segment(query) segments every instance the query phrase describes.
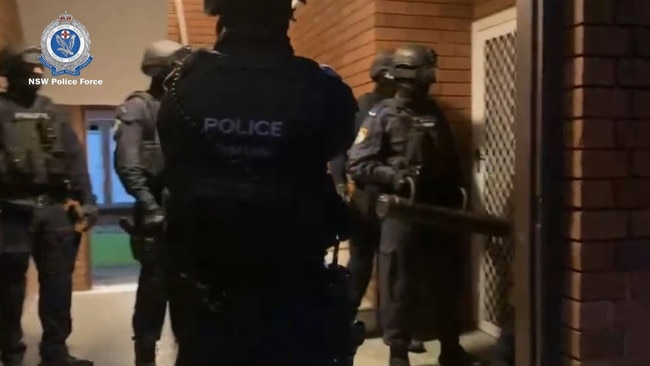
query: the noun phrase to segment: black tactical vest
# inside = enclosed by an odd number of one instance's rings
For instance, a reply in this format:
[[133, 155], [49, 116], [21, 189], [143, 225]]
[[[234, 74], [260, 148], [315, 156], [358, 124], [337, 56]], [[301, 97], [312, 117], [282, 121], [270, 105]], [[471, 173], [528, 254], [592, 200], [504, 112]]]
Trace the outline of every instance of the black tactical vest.
[[54, 107], [49, 99], [39, 96], [32, 107], [24, 108], [4, 98], [0, 99], [0, 188], [1, 196], [18, 197], [38, 189], [48, 186], [60, 185], [69, 178], [66, 169], [67, 158], [62, 139], [62, 130], [66, 122], [56, 118]]
[[159, 175], [163, 169], [163, 158], [156, 126], [156, 121], [160, 105], [160, 101], [154, 98], [150, 93], [143, 91], [137, 91], [128, 96], [126, 100], [134, 98], [141, 98], [146, 104], [147, 108], [146, 117], [141, 121], [142, 133], [142, 163], [148, 173], [155, 177]]
[[425, 202], [443, 204], [457, 202], [461, 181], [461, 168], [455, 141], [449, 125], [437, 104], [433, 101], [412, 110], [403, 107], [393, 98], [378, 105], [375, 109], [391, 108], [397, 110], [407, 125], [406, 132], [407, 143], [406, 148], [406, 157], [410, 168], [418, 171], [418, 190], [417, 199]]
[[[317, 153], [323, 150], [316, 145], [319, 139], [315, 132], [325, 123], [324, 88], [320, 85], [325, 77], [318, 64], [310, 60], [293, 56], [267, 60], [224, 56], [214, 52], [200, 52], [192, 61], [185, 76], [182, 71], [171, 75], [170, 95], [185, 119], [187, 137], [182, 153], [186, 158], [174, 168], [174, 172], [185, 169], [186, 175], [170, 177], [172, 182], [182, 180], [179, 185], [192, 184], [179, 190], [199, 195], [241, 200], [247, 202], [293, 200], [320, 179], [325, 179], [326, 163]], [[186, 157], [192, 152], [196, 153], [193, 158]], [[249, 96], [235, 99], [234, 95]]]

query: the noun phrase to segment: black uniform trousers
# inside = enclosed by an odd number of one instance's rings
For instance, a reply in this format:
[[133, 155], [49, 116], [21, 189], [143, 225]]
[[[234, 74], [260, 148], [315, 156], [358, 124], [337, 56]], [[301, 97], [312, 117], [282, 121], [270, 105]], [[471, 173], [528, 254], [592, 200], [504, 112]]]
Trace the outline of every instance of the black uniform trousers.
[[417, 226], [394, 219], [383, 219], [381, 226], [381, 238], [378, 265], [378, 277], [380, 292], [380, 322], [384, 332], [384, 340], [387, 345], [405, 349], [409, 344], [412, 336], [425, 340], [435, 338], [440, 340], [443, 354], [446, 350], [457, 351], [461, 329], [458, 306], [460, 290], [460, 260], [458, 238], [453, 234], [428, 228]]
[[148, 344], [154, 344], [160, 339], [165, 318], [168, 300], [165, 279], [164, 267], [158, 263], [142, 263], [139, 275], [132, 323], [134, 334], [134, 340]]
[[176, 366], [205, 366], [228, 365], [251, 366], [328, 366], [339, 365], [334, 359], [350, 350], [348, 339], [352, 318], [349, 309], [349, 288], [342, 282], [333, 281], [332, 274], [325, 266], [325, 249], [292, 239], [289, 230], [292, 226], [289, 221], [280, 228], [262, 222], [251, 215], [251, 221], [258, 223], [256, 228], [245, 230], [246, 222], [215, 225], [219, 220], [207, 215], [201, 221], [185, 223], [170, 223], [171, 241], [185, 244], [170, 256], [170, 273], [178, 273], [171, 277], [172, 302], [183, 308], [184, 327], [177, 336], [179, 351]]
[[[345, 295], [338, 298], [332, 293], [327, 271], [323, 265], [312, 261], [312, 265], [306, 264], [304, 259], [296, 259], [295, 263], [260, 264], [234, 265], [224, 272], [226, 265], [220, 265], [220, 273], [224, 276], [230, 276], [228, 281], [212, 282], [202, 289], [188, 282], [188, 286], [176, 294], [185, 298], [186, 306], [195, 308], [189, 323], [195, 325], [194, 332], [187, 332], [184, 337], [179, 337], [179, 354], [176, 366], [202, 366], [227, 365], [255, 366], [259, 365], [280, 366], [330, 366], [339, 365], [335, 359], [344, 355], [344, 348], [349, 346], [344, 338], [349, 334], [350, 318], [346, 313], [348, 304], [336, 299], [347, 300]], [[247, 274], [238, 273], [245, 267]], [[300, 268], [298, 262], [304, 263]]]
[[[45, 361], [56, 361], [65, 359], [68, 355], [66, 341], [72, 330], [71, 310], [72, 292], [72, 276], [81, 238], [79, 233], [75, 232], [73, 222], [60, 202], [33, 209], [28, 217], [24, 210], [15, 214], [10, 207], [3, 209], [3, 217], [10, 218], [2, 221], [4, 251], [0, 256], [0, 339], [1, 358], [9, 360], [22, 354], [25, 348], [22, 342], [21, 316], [25, 293], [25, 278], [29, 262], [29, 254], [24, 251], [12, 251], [6, 248], [32, 247], [32, 254], [38, 270], [39, 290], [38, 310], [43, 332], [40, 347], [41, 358]], [[23, 215], [23, 219], [15, 220], [16, 215]], [[29, 244], [15, 242], [29, 240]]]
[[[154, 346], [161, 336], [168, 304], [172, 331], [176, 337], [180, 337], [187, 324], [186, 314], [182, 314], [185, 308], [182, 304], [188, 300], [182, 296], [177, 299], [172, 299], [171, 294], [178, 286], [183, 286], [185, 279], [177, 272], [169, 272], [166, 258], [159, 252], [155, 257], [148, 260], [142, 260], [140, 270], [132, 323], [134, 334], [134, 340], [149, 346]], [[160, 247], [156, 249], [162, 252], [164, 248], [162, 240], [153, 244]]]
[[374, 205], [371, 201], [375, 196], [366, 192], [361, 192], [358, 188], [354, 193], [350, 205], [350, 214], [352, 222], [351, 229], [351, 236], [349, 242], [350, 258], [347, 267], [350, 272], [350, 288], [351, 292], [350, 296], [352, 309], [356, 313], [367, 290], [373, 271], [375, 260], [380, 238], [380, 221], [374, 211]]
[[134, 334], [134, 340], [141, 342], [145, 344], [153, 345], [160, 339], [167, 309], [168, 295], [167, 286], [165, 280], [165, 268], [161, 254], [162, 238], [151, 239], [151, 242], [144, 238], [138, 238], [131, 236], [131, 244], [134, 249], [144, 249], [135, 247], [140, 246], [148, 246], [147, 250], [150, 251], [147, 258], [135, 258], [140, 261], [141, 267], [138, 280], [138, 285], [132, 323]]
[[[169, 272], [169, 257], [165, 255], [167, 237], [163, 235], [148, 238], [133, 234], [130, 239], [134, 256], [141, 264], [136, 295], [132, 324], [134, 335], [133, 339], [137, 342], [136, 353], [136, 359], [140, 362], [149, 362], [152, 355], [148, 355], [149, 350], [154, 351], [156, 342], [160, 339], [168, 304], [172, 331], [177, 338], [183, 336], [183, 331], [188, 328], [189, 319], [183, 310], [193, 311], [191, 307], [183, 306], [188, 300], [183, 296], [172, 299], [171, 294], [183, 283], [183, 279], [178, 272]], [[178, 351], [178, 357], [182, 357], [182, 352]], [[136, 220], [140, 219], [140, 215], [136, 215]]]
[[[188, 338], [187, 331], [194, 331], [190, 324], [192, 320], [192, 312], [196, 311], [191, 294], [183, 291], [187, 286], [187, 276], [180, 272], [172, 269], [173, 258], [166, 254], [169, 241], [173, 239], [165, 235], [154, 238], [147, 238], [133, 234], [130, 239], [134, 257], [141, 263], [132, 322], [134, 335], [133, 339], [137, 342], [136, 353], [136, 358], [140, 362], [149, 362], [148, 348], [153, 350], [156, 342], [160, 339], [168, 304], [172, 331], [177, 339]], [[179, 347], [177, 354], [177, 360], [185, 358], [185, 347]], [[136, 221], [142, 217], [136, 213]], [[144, 352], [143, 356], [138, 355], [140, 351]]]

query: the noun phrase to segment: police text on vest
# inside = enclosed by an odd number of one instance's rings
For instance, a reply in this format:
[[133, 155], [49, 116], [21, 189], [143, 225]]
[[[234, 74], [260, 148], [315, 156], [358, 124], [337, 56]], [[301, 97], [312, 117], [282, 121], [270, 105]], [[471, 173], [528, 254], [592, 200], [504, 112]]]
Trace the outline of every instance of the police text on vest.
[[204, 118], [203, 131], [206, 132], [218, 131], [220, 133], [227, 135], [253, 136], [279, 138], [283, 136], [283, 127], [284, 123], [280, 121], [250, 120], [243, 120], [235, 118], [225, 118], [221, 119], [213, 118]]

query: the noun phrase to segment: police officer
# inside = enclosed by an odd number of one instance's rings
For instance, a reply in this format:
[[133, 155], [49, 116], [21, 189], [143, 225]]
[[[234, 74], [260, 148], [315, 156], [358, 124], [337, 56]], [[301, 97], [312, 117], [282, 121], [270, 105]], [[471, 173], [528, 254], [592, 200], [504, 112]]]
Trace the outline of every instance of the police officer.
[[[348, 191], [348, 183], [346, 167], [347, 161], [347, 153], [338, 155], [330, 164], [330, 169], [337, 188], [337, 192], [346, 200], [350, 201], [350, 212], [352, 220], [350, 244], [350, 259], [347, 266], [351, 276], [351, 297], [353, 311], [356, 313], [367, 290], [371, 278], [375, 260], [375, 256], [379, 243], [380, 223], [375, 213], [375, 205], [380, 187], [372, 185], [356, 185], [351, 196]], [[370, 68], [370, 76], [375, 84], [374, 90], [361, 96], [357, 101], [359, 110], [355, 120], [355, 132], [357, 133], [372, 107], [381, 101], [393, 97], [396, 90], [395, 82], [389, 72], [392, 61], [393, 51], [382, 50], [377, 55]], [[415, 353], [425, 353], [426, 349], [421, 341], [412, 339], [408, 350]]]
[[69, 355], [66, 340], [71, 332], [72, 275], [80, 243], [81, 233], [96, 221], [98, 212], [91, 190], [84, 151], [69, 124], [69, 119], [57, 111], [51, 100], [38, 94], [38, 86], [29, 84], [29, 78], [42, 76], [42, 69], [38, 60], [40, 49], [34, 48], [5, 48], [0, 55], [1, 75], [7, 77], [8, 87], [5, 93], [0, 94], [0, 358], [5, 366], [21, 366], [26, 347], [22, 340], [21, 318], [25, 292], [25, 279], [31, 251], [38, 270], [39, 288], [39, 314], [43, 330], [40, 351], [43, 366], [93, 365], [91, 361], [78, 359]]
[[[168, 296], [165, 284], [164, 258], [161, 253], [164, 215], [163, 208], [163, 160], [155, 125], [161, 98], [164, 93], [163, 80], [172, 70], [173, 64], [189, 53], [187, 48], [176, 42], [168, 40], [161, 40], [153, 43], [146, 48], [141, 65], [142, 72], [151, 78], [149, 89], [145, 91], [137, 91], [129, 95], [124, 104], [117, 109], [117, 127], [115, 135], [116, 146], [115, 155], [115, 170], [127, 192], [135, 198], [134, 217], [134, 226], [125, 228], [129, 231], [133, 255], [141, 264], [133, 321], [136, 361], [136, 365], [155, 365], [155, 355], [156, 343], [160, 338], [167, 308]], [[173, 329], [178, 327], [174, 306], [170, 304], [171, 317]]]
[[[358, 111], [355, 120], [355, 132], [359, 130], [363, 121], [372, 107], [379, 102], [387, 98], [391, 98], [395, 92], [394, 83], [389, 73], [388, 74], [392, 56], [392, 52], [382, 50], [377, 55], [371, 66], [370, 73], [371, 78], [375, 84], [374, 90], [359, 97], [358, 102]], [[346, 173], [347, 153], [343, 153], [338, 155], [329, 165], [331, 173], [337, 188], [337, 192], [345, 199], [349, 198], [347, 172]], [[366, 285], [361, 282], [364, 293]]]
[[346, 149], [352, 143], [356, 103], [349, 87], [312, 60], [295, 56], [287, 34], [292, 12], [291, 0], [207, 0], [206, 13], [218, 17], [218, 38], [213, 51], [196, 51], [168, 78], [168, 92], [162, 102], [158, 126], [170, 191], [168, 229], [177, 237], [170, 241], [184, 245], [173, 248], [178, 267], [194, 280], [204, 305], [197, 311], [200, 317], [192, 366], [215, 365], [326, 365], [349, 364], [355, 346], [350, 328], [353, 317], [350, 311], [345, 268], [324, 266], [325, 251], [346, 237], [339, 224], [346, 211], [327, 172], [327, 162]]
[[[454, 207], [462, 205], [460, 165], [450, 128], [436, 102], [428, 97], [429, 86], [435, 81], [436, 53], [424, 45], [410, 44], [399, 48], [394, 52], [392, 73], [397, 84], [396, 96], [377, 104], [363, 123], [349, 154], [349, 172], [356, 183], [382, 186], [383, 192], [412, 196], [419, 202]], [[459, 343], [460, 327], [458, 316], [458, 286], [450, 280], [459, 276], [459, 262], [457, 239], [450, 233], [432, 230], [392, 219], [384, 219], [381, 224], [381, 238], [379, 252], [380, 320], [384, 333], [384, 341], [390, 348], [390, 366], [409, 365], [408, 347], [412, 334], [416, 334], [417, 319], [411, 317], [415, 303], [421, 302], [422, 283], [428, 278], [435, 281], [428, 287], [435, 293], [438, 335], [441, 343], [440, 366], [466, 365], [468, 357]], [[409, 189], [408, 181], [414, 182], [415, 190]]]
[[[373, 186], [366, 187], [357, 185], [350, 200], [350, 212], [353, 220], [350, 244], [350, 259], [348, 266], [351, 276], [351, 291], [352, 308], [356, 312], [366, 292], [372, 273], [376, 249], [379, 242], [379, 223], [374, 211], [374, 203], [377, 198], [376, 190]], [[355, 121], [355, 133], [359, 130], [363, 121], [372, 107], [379, 102], [394, 95], [395, 90], [393, 80], [388, 73], [392, 55], [392, 52], [382, 51], [377, 56], [370, 69], [370, 75], [375, 84], [375, 88], [372, 92], [362, 95], [358, 100], [358, 111]], [[348, 197], [348, 183], [346, 170], [347, 154], [341, 154], [330, 163], [330, 168], [337, 187], [337, 191], [344, 197]]]

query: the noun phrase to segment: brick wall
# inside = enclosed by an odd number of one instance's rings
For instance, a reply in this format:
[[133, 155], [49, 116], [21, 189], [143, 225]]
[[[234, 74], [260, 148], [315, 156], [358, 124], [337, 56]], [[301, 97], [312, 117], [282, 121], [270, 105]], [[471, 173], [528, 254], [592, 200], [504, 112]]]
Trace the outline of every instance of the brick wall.
[[474, 0], [474, 18], [479, 19], [494, 14], [512, 7], [516, 5], [516, 0]]
[[0, 1], [0, 48], [6, 45], [17, 41], [21, 41], [23, 37], [22, 28], [20, 23], [20, 19], [18, 15], [18, 10], [15, 1], [8, 0]]
[[346, 81], [354, 90], [357, 95], [370, 91], [372, 87], [368, 74], [368, 70], [377, 50], [375, 42], [375, 0], [311, 0], [307, 6], [300, 7], [296, 13], [297, 22], [291, 25], [290, 36], [297, 54], [315, 59], [319, 62], [332, 66]]
[[[216, 22], [215, 18], [208, 17], [203, 12], [203, 0], [183, 0], [183, 8], [185, 15], [185, 19], [188, 35], [188, 40], [191, 46], [196, 47], [204, 47], [211, 48], [215, 40], [215, 28]], [[176, 15], [176, 10], [173, 0], [169, 0], [168, 13], [168, 38], [175, 41], [180, 42], [180, 33], [178, 19]]]
[[566, 122], [568, 242], [569, 252], [567, 263], [564, 308], [565, 341], [564, 350], [570, 366], [641, 366], [650, 365], [650, 350], [647, 332], [650, 327], [650, 193], [650, 2], [642, 0], [571, 0], [568, 19], [570, 43], [566, 77], [568, 109]]
[[[23, 41], [22, 27], [19, 19], [17, 6], [15, 1], [8, 0], [0, 1], [0, 49], [8, 45], [17, 43]], [[6, 89], [6, 82], [4, 78], [0, 76], [0, 91]]]
[[429, 2], [391, 1], [376, 1], [376, 41], [378, 48], [394, 48], [406, 42], [415, 42], [427, 44], [433, 47], [439, 55], [438, 83], [434, 87], [432, 92], [445, 109], [452, 122], [459, 122], [464, 125], [455, 127], [463, 129], [463, 134], [469, 134], [471, 79], [471, 24], [473, 17], [473, 0], [434, 0]]

